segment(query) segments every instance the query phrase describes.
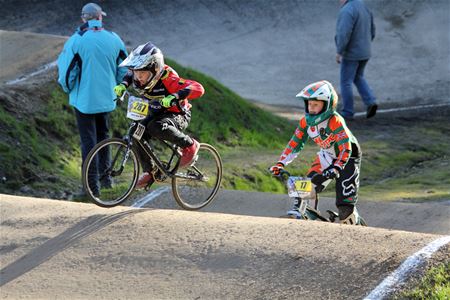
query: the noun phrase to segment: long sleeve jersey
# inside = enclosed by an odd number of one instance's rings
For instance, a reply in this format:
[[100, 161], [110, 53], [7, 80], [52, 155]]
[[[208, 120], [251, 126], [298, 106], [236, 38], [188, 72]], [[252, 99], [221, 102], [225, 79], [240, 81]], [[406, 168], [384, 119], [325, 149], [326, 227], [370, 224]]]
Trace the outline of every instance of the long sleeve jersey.
[[334, 113], [331, 117], [315, 126], [308, 126], [305, 117], [299, 120], [299, 124], [279, 159], [280, 162], [286, 165], [293, 161], [298, 155], [298, 154], [303, 148], [309, 137], [322, 149], [330, 154], [334, 161], [334, 166], [342, 170], [344, 168], [350, 157], [359, 157], [361, 153], [358, 142], [346, 125], [344, 120], [338, 113]]
[[[122, 83], [128, 87], [132, 85], [135, 90], [142, 96], [150, 100], [157, 99], [161, 99], [168, 95], [177, 93], [180, 104], [185, 110], [190, 110], [191, 105], [188, 100], [190, 100], [201, 97], [204, 93], [204, 89], [202, 85], [195, 81], [181, 78], [175, 70], [169, 66], [165, 65], [163, 73], [160, 79], [151, 90], [149, 87], [140, 87], [138, 83], [133, 80], [133, 71], [129, 70], [123, 79]], [[170, 112], [179, 113], [180, 111], [177, 106], [172, 106], [165, 111]]]

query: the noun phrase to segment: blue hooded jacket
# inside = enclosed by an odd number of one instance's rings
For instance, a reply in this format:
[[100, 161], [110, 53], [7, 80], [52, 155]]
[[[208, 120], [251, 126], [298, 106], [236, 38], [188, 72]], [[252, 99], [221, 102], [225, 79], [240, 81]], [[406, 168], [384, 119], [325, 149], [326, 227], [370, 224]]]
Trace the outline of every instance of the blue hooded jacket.
[[342, 55], [343, 58], [349, 60], [368, 60], [371, 56], [371, 42], [375, 36], [375, 26], [372, 14], [361, 0], [348, 0], [341, 8], [337, 20], [335, 40], [338, 54]]
[[58, 68], [59, 76], [58, 81], [65, 92], [69, 94], [69, 103], [82, 113], [89, 114], [108, 112], [112, 111], [116, 108], [115, 97], [113, 90], [115, 85], [121, 82], [123, 77], [127, 73], [127, 68], [119, 68], [118, 65], [127, 57], [127, 53], [124, 43], [117, 34], [103, 29], [102, 24], [100, 20], [89, 20], [88, 22], [79, 27], [75, 33], [67, 40], [61, 53], [58, 58]]

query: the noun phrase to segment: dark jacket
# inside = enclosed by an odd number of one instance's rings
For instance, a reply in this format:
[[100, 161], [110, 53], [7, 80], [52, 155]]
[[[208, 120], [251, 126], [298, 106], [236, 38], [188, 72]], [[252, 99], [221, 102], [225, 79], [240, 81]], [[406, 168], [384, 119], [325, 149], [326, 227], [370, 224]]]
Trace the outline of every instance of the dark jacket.
[[344, 59], [351, 60], [365, 60], [371, 58], [371, 42], [375, 36], [375, 25], [373, 19], [373, 15], [361, 0], [348, 0], [341, 8], [337, 20], [335, 41], [337, 49], [337, 53], [341, 55]]

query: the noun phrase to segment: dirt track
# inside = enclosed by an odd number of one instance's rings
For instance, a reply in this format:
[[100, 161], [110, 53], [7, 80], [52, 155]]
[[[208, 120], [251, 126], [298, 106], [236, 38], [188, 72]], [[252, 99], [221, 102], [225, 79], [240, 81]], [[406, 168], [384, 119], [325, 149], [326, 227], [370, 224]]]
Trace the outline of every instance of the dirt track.
[[[450, 214], [450, 201], [438, 202], [417, 203], [399, 202], [384, 202], [368, 201], [365, 199], [361, 199], [358, 203], [358, 210], [371, 227], [417, 232], [437, 234], [450, 234], [450, 221], [447, 219]], [[248, 216], [277, 217], [284, 215], [286, 211], [290, 209], [292, 204], [287, 195], [252, 192], [220, 190], [216, 200], [202, 210], [208, 212], [222, 213]], [[151, 201], [142, 206], [143, 208], [168, 209], [179, 209], [171, 193], [169, 188], [165, 192], [156, 197]], [[336, 210], [334, 199], [321, 197], [319, 205], [320, 211], [325, 213], [327, 209]], [[126, 205], [132, 206], [137, 201], [128, 201]]]
[[438, 237], [436, 235], [312, 222], [306, 222], [277, 218], [252, 217], [224, 214], [152, 209], [145, 210], [125, 208], [103, 209], [93, 205], [1, 195], [1, 298], [8, 299], [24, 298], [133, 299], [362, 299], [407, 257]]

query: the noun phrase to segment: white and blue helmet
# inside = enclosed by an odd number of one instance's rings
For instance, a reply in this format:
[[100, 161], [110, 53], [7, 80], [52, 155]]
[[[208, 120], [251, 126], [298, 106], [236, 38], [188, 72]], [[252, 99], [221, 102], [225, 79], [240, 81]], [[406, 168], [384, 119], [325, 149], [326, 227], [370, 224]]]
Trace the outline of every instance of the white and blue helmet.
[[161, 77], [164, 70], [164, 59], [163, 54], [159, 48], [158, 48], [150, 42], [137, 46], [131, 53], [118, 67], [126, 67], [132, 70], [150, 71], [151, 75], [146, 85], [152, 88]]

